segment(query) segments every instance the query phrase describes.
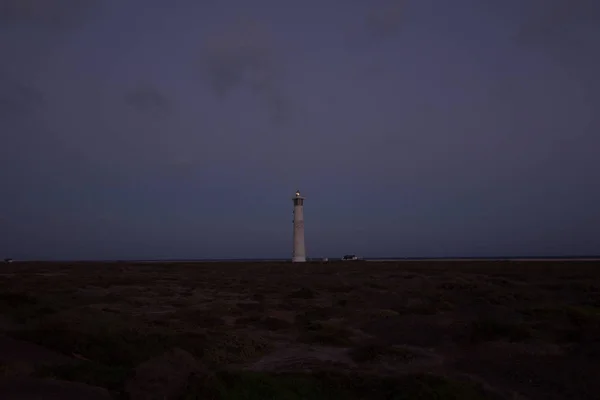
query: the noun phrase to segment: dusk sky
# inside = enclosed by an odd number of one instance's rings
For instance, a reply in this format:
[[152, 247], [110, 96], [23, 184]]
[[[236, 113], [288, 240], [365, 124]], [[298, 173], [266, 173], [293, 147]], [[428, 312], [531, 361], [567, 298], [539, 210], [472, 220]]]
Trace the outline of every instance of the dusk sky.
[[277, 0], [0, 0], [0, 257], [22, 259], [291, 258], [293, 195], [298, 188], [304, 196], [307, 257], [338, 257], [346, 253], [374, 257], [512, 256], [599, 255], [600, 245], [600, 0], [327, 0], [287, 1]]

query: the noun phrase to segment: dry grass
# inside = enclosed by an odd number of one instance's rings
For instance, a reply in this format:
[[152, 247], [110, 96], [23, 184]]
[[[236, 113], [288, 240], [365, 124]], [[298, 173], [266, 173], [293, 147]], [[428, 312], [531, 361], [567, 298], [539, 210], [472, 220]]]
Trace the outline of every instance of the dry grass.
[[[460, 382], [467, 375], [509, 397], [514, 391], [532, 399], [587, 398], [600, 391], [600, 371], [595, 367], [600, 351], [600, 266], [592, 262], [460, 262], [333, 263], [300, 265], [268, 263], [193, 264], [92, 263], [88, 264], [18, 263], [3, 265], [0, 278], [0, 317], [21, 324], [21, 328], [4, 333], [86, 361], [78, 366], [40, 367], [1, 363], [1, 376], [48, 375], [100, 385], [120, 394], [137, 366], [175, 348], [184, 351], [215, 374], [197, 373], [189, 381], [186, 396], [224, 399], [247, 398], [383, 398], [391, 392], [405, 393], [403, 398], [488, 398], [476, 384]], [[331, 352], [331, 364], [347, 375], [297, 375], [273, 376], [263, 372], [248, 374], [241, 371], [280, 348], [299, 345]], [[392, 378], [371, 376], [379, 364]], [[302, 355], [289, 362], [302, 365]], [[419, 362], [428, 353], [428, 363]], [[435, 370], [436, 376], [422, 374]]]

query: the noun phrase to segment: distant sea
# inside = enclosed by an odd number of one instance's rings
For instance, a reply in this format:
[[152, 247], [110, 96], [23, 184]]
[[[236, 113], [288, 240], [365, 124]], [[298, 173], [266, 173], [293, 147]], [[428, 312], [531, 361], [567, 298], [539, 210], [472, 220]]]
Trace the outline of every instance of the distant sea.
[[[483, 257], [362, 257], [361, 259], [367, 261], [379, 262], [388, 261], [459, 261], [463, 260], [468, 261], [482, 260], [487, 260], [491, 261], [496, 260], [512, 260], [516, 261], [521, 260], [584, 260], [591, 261], [596, 260], [600, 261], [600, 255], [598, 256], [511, 256]], [[143, 263], [180, 263], [203, 262], [289, 262], [291, 258], [242, 258], [220, 259], [168, 259], [109, 259], [101, 260], [97, 259], [87, 260], [83, 259], [79, 260], [74, 259], [68, 260], [46, 260], [49, 262], [120, 262]], [[309, 261], [319, 261], [324, 258], [309, 258]], [[14, 262], [23, 261], [45, 261], [43, 260], [17, 260]], [[340, 260], [340, 258], [329, 258], [330, 261]]]

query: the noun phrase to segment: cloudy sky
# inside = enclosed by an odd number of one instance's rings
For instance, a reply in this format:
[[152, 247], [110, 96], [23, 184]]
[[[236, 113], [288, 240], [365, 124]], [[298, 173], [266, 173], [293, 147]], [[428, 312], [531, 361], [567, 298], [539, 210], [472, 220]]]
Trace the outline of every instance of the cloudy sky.
[[349, 252], [365, 256], [600, 255], [600, 19], [600, 3], [596, 0], [309, 0], [298, 2], [275, 0], [0, 0], [0, 257], [58, 259], [291, 257], [292, 195], [299, 188], [305, 196], [307, 256], [338, 256]]

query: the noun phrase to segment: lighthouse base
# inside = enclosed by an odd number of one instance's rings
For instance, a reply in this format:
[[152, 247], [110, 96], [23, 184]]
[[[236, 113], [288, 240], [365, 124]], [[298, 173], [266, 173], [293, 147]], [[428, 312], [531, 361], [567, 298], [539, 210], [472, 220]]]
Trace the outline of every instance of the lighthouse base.
[[292, 262], [306, 262], [306, 257], [302, 256], [297, 256], [299, 257], [293, 257]]

